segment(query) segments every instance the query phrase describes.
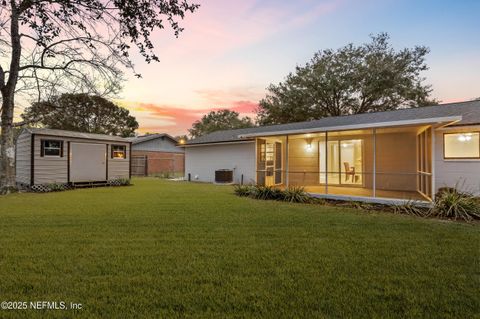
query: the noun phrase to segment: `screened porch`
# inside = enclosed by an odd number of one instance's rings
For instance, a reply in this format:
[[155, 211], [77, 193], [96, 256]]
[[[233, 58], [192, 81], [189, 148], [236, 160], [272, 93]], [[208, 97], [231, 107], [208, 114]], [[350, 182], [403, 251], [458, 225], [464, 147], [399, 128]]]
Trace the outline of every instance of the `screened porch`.
[[407, 126], [340, 131], [318, 132], [303, 134], [260, 137], [256, 138], [257, 158], [256, 164], [257, 184], [282, 187], [295, 186], [303, 186], [309, 193], [332, 197], [395, 199], [423, 201], [432, 201], [432, 127], [428, 125], [421, 126]]

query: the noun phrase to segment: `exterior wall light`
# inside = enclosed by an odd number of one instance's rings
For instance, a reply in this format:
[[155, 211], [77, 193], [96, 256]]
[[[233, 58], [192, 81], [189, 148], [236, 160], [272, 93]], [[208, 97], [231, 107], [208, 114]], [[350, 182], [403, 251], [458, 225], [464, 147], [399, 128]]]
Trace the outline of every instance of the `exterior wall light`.
[[307, 139], [306, 150], [308, 152], [312, 152], [313, 150], [312, 139], [310, 138], [311, 139]]

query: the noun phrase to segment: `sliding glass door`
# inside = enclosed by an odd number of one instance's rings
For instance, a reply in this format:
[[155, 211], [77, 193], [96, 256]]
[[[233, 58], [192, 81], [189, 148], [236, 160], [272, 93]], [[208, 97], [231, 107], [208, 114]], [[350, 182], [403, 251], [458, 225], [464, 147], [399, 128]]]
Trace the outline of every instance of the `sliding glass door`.
[[327, 147], [325, 147], [325, 142], [319, 142], [319, 166], [320, 172], [326, 172], [326, 174], [320, 174], [320, 183], [323, 184], [327, 183], [328, 178], [328, 185], [363, 185], [363, 180], [362, 176], [363, 172], [363, 141], [360, 139], [350, 139], [348, 140], [339, 140], [327, 141]]

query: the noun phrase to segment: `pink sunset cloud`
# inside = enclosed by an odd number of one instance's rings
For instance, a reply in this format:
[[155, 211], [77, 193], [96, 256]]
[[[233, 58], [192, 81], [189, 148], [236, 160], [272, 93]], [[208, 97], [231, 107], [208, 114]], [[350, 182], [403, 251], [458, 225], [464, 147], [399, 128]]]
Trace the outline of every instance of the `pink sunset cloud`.
[[252, 119], [255, 115], [254, 111], [258, 107], [258, 103], [250, 101], [233, 101], [230, 107], [217, 107], [198, 109], [190, 109], [177, 106], [161, 104], [136, 102], [121, 102], [124, 107], [128, 108], [141, 124], [139, 129], [139, 133], [153, 132], [162, 133], [168, 133], [172, 135], [183, 135], [187, 133], [187, 129], [191, 127], [193, 123], [209, 112], [224, 109], [228, 109], [240, 113], [240, 116], [250, 116]]
[[171, 35], [165, 32], [156, 32], [159, 55], [163, 62], [171, 57], [190, 56], [195, 53], [197, 59], [204, 57], [213, 58], [222, 56], [229, 52], [258, 43], [271, 36], [289, 30], [301, 28], [321, 17], [326, 15], [339, 8], [347, 0], [326, 0], [316, 3], [309, 0], [300, 0], [293, 2], [279, 2], [272, 6], [266, 6], [257, 0], [232, 1], [212, 0], [205, 0], [194, 14], [187, 15], [185, 19], [180, 22], [184, 30], [178, 39], [172, 39]]
[[187, 15], [181, 24], [185, 29], [177, 40], [167, 32], [156, 32], [156, 49], [162, 61], [158, 64], [146, 66], [139, 60], [139, 72], [143, 74], [143, 79], [138, 81], [132, 80], [132, 84], [126, 87], [125, 97], [121, 104], [129, 108], [136, 117], [140, 125], [139, 132], [167, 132], [173, 134], [185, 134], [194, 122], [210, 111], [225, 108], [239, 112], [243, 116], [255, 117], [254, 111], [258, 106], [258, 101], [265, 96], [265, 89], [271, 81], [268, 77], [259, 76], [270, 72], [256, 62], [254, 46], [284, 32], [302, 28], [315, 20], [339, 7], [346, 0], [324, 0], [320, 2], [301, 0], [294, 2], [280, 2], [270, 5], [257, 0], [248, 0], [237, 2], [217, 0], [204, 0], [196, 13]]

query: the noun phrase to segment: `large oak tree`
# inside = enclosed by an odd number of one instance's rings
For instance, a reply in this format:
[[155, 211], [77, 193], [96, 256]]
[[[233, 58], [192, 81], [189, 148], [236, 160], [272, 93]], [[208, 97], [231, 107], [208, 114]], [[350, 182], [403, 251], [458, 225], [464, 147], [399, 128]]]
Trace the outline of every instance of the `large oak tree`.
[[87, 92], [105, 95], [119, 92], [123, 69], [127, 68], [134, 70], [130, 57], [130, 47], [136, 48], [147, 62], [159, 61], [154, 52], [153, 36], [155, 31], [170, 26], [176, 36], [183, 30], [177, 22], [187, 13], [195, 11], [199, 6], [182, 0], [0, 0], [0, 83], [1, 103], [0, 176], [0, 191], [7, 192], [15, 187], [15, 166], [14, 155], [13, 122], [15, 106], [21, 96], [27, 100], [40, 100], [64, 93]]
[[238, 112], [233, 111], [226, 109], [217, 111], [212, 111], [205, 115], [199, 120], [195, 121], [192, 126], [188, 131], [190, 136], [193, 138], [199, 137], [206, 134], [221, 130], [235, 129], [252, 127], [255, 125], [249, 117], [240, 117]]
[[40, 125], [47, 128], [102, 134], [115, 135], [125, 137], [129, 137], [134, 136], [135, 131], [138, 127], [138, 123], [134, 117], [130, 115], [129, 110], [118, 106], [114, 103], [103, 97], [82, 93], [80, 94], [63, 94], [48, 101], [35, 102], [29, 107], [25, 109], [22, 115], [23, 120], [27, 123]]
[[420, 46], [396, 50], [389, 44], [389, 38], [387, 34], [380, 34], [371, 37], [371, 42], [358, 46], [350, 44], [337, 50], [323, 50], [316, 53], [309, 63], [304, 66], [298, 66], [294, 73], [290, 73], [282, 83], [269, 85], [267, 97], [260, 101], [257, 113], [257, 121], [261, 124], [279, 124], [298, 121], [305, 121], [317, 119], [324, 117], [392, 110], [400, 108], [421, 106], [437, 103], [429, 99], [431, 89], [429, 85], [423, 84], [424, 80], [420, 73], [426, 70], [425, 56], [429, 51], [428, 47]]

